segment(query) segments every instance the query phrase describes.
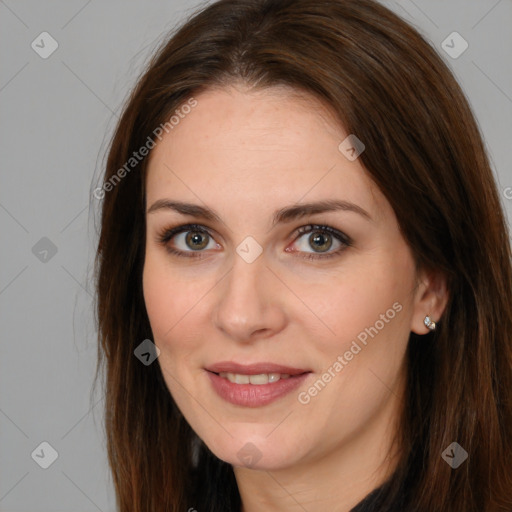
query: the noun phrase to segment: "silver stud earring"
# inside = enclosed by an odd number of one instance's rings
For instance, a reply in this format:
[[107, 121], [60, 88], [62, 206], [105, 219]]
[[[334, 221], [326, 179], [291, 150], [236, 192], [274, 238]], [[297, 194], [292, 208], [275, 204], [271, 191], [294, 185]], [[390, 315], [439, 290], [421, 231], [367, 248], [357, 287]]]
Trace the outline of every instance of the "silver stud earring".
[[424, 323], [427, 328], [431, 331], [435, 331], [436, 329], [436, 322], [435, 322], [431, 319], [430, 315], [427, 315], [424, 320]]

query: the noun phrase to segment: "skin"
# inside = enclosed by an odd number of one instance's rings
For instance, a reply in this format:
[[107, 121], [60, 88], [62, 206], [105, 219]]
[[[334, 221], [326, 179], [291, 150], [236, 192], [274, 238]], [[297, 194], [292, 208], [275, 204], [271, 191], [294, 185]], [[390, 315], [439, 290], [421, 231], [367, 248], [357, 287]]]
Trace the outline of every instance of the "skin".
[[[150, 155], [146, 186], [147, 209], [160, 199], [185, 201], [214, 209], [223, 222], [183, 215], [167, 208], [147, 213], [146, 257], [143, 275], [144, 297], [156, 345], [160, 350], [159, 361], [168, 389], [191, 426], [215, 455], [233, 465], [245, 511], [348, 511], [394, 471], [400, 447], [391, 444], [403, 402], [406, 369], [404, 359], [410, 331], [426, 335], [425, 314], [438, 321], [448, 300], [442, 276], [417, 271], [410, 249], [401, 235], [392, 207], [370, 179], [359, 159], [350, 162], [337, 147], [348, 135], [325, 106], [312, 97], [282, 86], [256, 91], [236, 83], [228, 88], [208, 89], [195, 97], [199, 104], [159, 142]], [[215, 394], [204, 368], [212, 363], [229, 360], [244, 364], [266, 361], [312, 370], [303, 386], [267, 406], [251, 408], [232, 405]], [[199, 259], [171, 255], [157, 238], [160, 231], [188, 223], [200, 224], [210, 231]], [[299, 392], [306, 392], [351, 346], [361, 332], [373, 325], [397, 302], [402, 308], [362, 348], [306, 405], [298, 400]], [[319, 213], [271, 227], [273, 212], [296, 203], [330, 199], [346, 200], [357, 205], [371, 215], [371, 221], [351, 210]], [[330, 259], [307, 260], [302, 256], [319, 252], [308, 240], [311, 233], [297, 235], [297, 228], [313, 223], [332, 227], [348, 235], [354, 242]], [[235, 250], [248, 235], [255, 239], [264, 252], [249, 264]], [[249, 468], [236, 454], [251, 442], [261, 456]], [[181, 233], [166, 244], [180, 250], [197, 253]], [[333, 246], [326, 252], [335, 252], [342, 244], [327, 235]]]

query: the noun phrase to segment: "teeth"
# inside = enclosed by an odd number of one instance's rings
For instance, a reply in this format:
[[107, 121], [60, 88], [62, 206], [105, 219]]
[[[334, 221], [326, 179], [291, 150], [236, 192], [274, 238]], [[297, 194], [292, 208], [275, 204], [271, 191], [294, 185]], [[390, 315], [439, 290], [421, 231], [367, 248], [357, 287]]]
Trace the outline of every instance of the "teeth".
[[220, 372], [219, 376], [228, 380], [233, 383], [240, 384], [247, 384], [260, 385], [277, 382], [281, 379], [286, 379], [290, 378], [290, 374], [269, 373], [271, 374], [245, 375], [226, 372]]
[[260, 385], [264, 384], [268, 384], [270, 382], [274, 382], [278, 381], [280, 377], [279, 374], [260, 374], [258, 375], [253, 375], [249, 376], [249, 380], [251, 384]]

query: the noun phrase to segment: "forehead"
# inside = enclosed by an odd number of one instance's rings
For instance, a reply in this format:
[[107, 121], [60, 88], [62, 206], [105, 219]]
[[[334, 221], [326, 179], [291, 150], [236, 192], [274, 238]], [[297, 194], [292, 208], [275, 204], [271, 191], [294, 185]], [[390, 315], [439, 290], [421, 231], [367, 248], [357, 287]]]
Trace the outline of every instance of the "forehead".
[[[300, 153], [304, 154], [318, 150], [322, 142], [326, 150], [342, 136], [346, 134], [327, 107], [314, 97], [306, 93], [284, 86], [253, 90], [241, 85], [234, 85], [229, 87], [208, 89], [194, 98], [198, 104], [186, 114], [181, 115], [178, 123], [166, 134], [160, 146], [187, 148], [191, 145], [198, 147], [219, 148], [218, 154], [227, 147], [231, 153], [242, 153], [247, 150], [266, 152], [292, 150], [296, 152], [300, 143]], [[309, 140], [310, 144], [304, 146], [304, 140]], [[156, 149], [153, 153], [159, 153], [161, 149]], [[332, 140], [327, 139], [328, 134]]]
[[166, 196], [217, 205], [227, 202], [249, 211], [267, 204], [277, 207], [300, 201], [323, 199], [345, 199], [360, 203], [370, 213], [385, 207], [382, 197], [358, 159], [350, 162], [339, 149], [340, 143], [349, 135], [328, 108], [313, 96], [285, 87], [256, 90], [235, 87], [209, 89], [194, 97], [197, 103], [193, 108], [182, 110], [179, 122], [163, 138], [151, 152], [147, 178], [147, 204]]

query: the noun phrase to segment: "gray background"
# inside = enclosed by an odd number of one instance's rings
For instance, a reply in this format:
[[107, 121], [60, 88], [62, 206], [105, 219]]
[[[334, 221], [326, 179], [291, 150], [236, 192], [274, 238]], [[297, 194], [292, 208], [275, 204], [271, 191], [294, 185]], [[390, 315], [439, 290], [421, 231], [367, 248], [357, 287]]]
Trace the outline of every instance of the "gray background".
[[[1, 236], [0, 295], [1, 340], [0, 349], [0, 512], [115, 511], [115, 499], [106, 459], [102, 425], [101, 387], [91, 396], [91, 387], [96, 358], [96, 344], [93, 309], [92, 264], [97, 236], [93, 212], [100, 204], [89, 196], [101, 172], [103, 156], [123, 101], [154, 47], [165, 33], [180, 24], [200, 3], [173, 0], [148, 2], [120, 0], [27, 1], [0, 0], [0, 144], [1, 156], [0, 221]], [[382, 2], [407, 20], [431, 41], [456, 75], [468, 97], [482, 130], [509, 219], [512, 215], [512, 159], [510, 149], [512, 130], [512, 0], [402, 0]], [[30, 455], [45, 440], [58, 452], [58, 457], [48, 469], [42, 469]], [[467, 50], [454, 60], [440, 45], [455, 30], [470, 44]], [[44, 60], [30, 45], [45, 30], [59, 43], [56, 51]]]

